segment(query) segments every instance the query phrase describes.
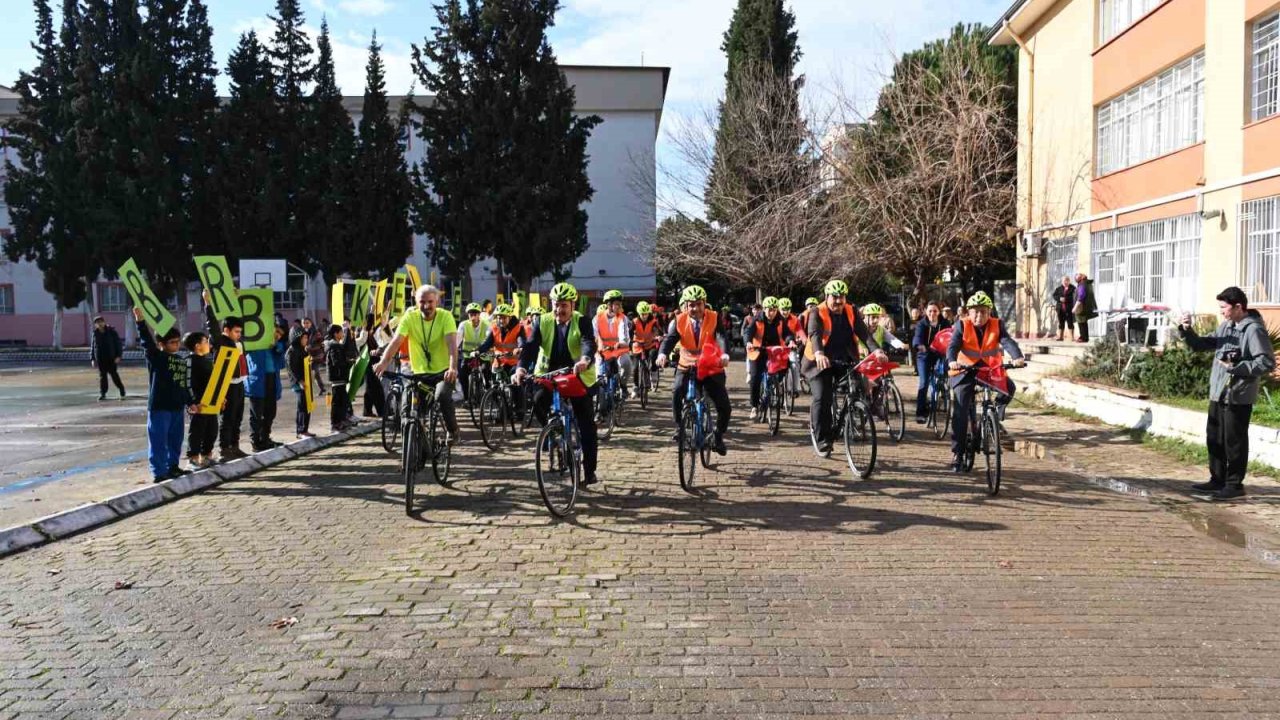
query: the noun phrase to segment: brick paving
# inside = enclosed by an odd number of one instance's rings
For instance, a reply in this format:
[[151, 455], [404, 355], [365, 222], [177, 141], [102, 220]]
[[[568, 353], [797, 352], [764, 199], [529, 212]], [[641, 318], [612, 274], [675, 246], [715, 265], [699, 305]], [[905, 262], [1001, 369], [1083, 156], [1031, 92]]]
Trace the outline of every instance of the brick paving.
[[[998, 499], [986, 498], [976, 476], [959, 478], [944, 472], [945, 447], [911, 428], [908, 444], [885, 448], [876, 478], [854, 483], [841, 460], [814, 461], [799, 417], [786, 422], [781, 439], [737, 421], [731, 449], [694, 498], [679, 491], [665, 411], [631, 415], [631, 425], [602, 450], [603, 490], [582, 498], [574, 523], [552, 522], [542, 508], [529, 469], [529, 445], [499, 455], [485, 453], [471, 431], [455, 455], [457, 487], [429, 487], [421, 518], [404, 515], [394, 460], [370, 438], [328, 450], [90, 533], [0, 561], [0, 718], [505, 717], [996, 717], [1280, 717], [1280, 573], [1149, 503], [1097, 489], [1051, 463], [1006, 454], [1006, 485]], [[289, 616], [297, 623], [277, 630], [270, 623]]]

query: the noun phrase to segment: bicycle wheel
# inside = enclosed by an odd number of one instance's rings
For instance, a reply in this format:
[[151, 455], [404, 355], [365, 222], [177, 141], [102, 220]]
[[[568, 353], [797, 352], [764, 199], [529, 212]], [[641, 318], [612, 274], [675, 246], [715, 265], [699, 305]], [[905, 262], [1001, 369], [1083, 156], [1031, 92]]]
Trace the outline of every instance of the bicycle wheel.
[[574, 448], [566, 434], [566, 429], [562, 419], [557, 417], [550, 420], [540, 433], [535, 450], [535, 470], [540, 494], [546, 507], [555, 517], [564, 517], [571, 512], [577, 496], [579, 480], [579, 467]]
[[479, 370], [475, 370], [472, 374], [469, 380], [466, 396], [466, 403], [470, 417], [474, 426], [479, 428], [479, 407], [486, 389], [482, 379], [484, 374]]
[[715, 423], [714, 412], [711, 406], [704, 403], [702, 417], [702, 445], [699, 452], [701, 464], [703, 468], [710, 468], [710, 461], [712, 453], [713, 435]]
[[868, 479], [874, 470], [877, 453], [877, 436], [874, 418], [863, 400], [857, 400], [848, 408], [843, 431], [846, 456], [849, 466], [854, 475], [862, 479]]
[[394, 454], [400, 450], [399, 441], [400, 426], [401, 420], [399, 411], [400, 399], [398, 394], [390, 394], [386, 399], [383, 415], [381, 419], [381, 440], [384, 450], [389, 453]]
[[902, 396], [895, 383], [890, 380], [885, 384], [885, 391], [881, 400], [883, 404], [883, 413], [885, 417], [888, 436], [895, 442], [901, 442], [905, 436], [906, 418]]
[[687, 492], [692, 492], [697, 461], [696, 432], [696, 415], [693, 409], [686, 405], [683, 411], [678, 440], [678, 465], [680, 485]]
[[935, 437], [940, 440], [946, 437], [949, 429], [951, 419], [950, 414], [950, 390], [945, 388], [938, 391], [934, 399], [931, 418]]
[[981, 432], [981, 448], [984, 456], [988, 496], [996, 496], [1000, 489], [1002, 465], [1002, 448], [999, 441], [998, 426], [994, 413], [984, 413]]
[[447, 429], [443, 415], [439, 408], [433, 404], [428, 417], [428, 437], [426, 445], [427, 456], [431, 463], [434, 477], [437, 483], [442, 486], [448, 487], [448, 477], [451, 465], [451, 447], [447, 440]]
[[776, 436], [779, 434], [781, 417], [787, 400], [791, 394], [785, 390], [784, 383], [776, 381], [772, 383], [772, 389], [769, 399], [769, 427], [771, 435]]
[[599, 441], [608, 441], [612, 435], [616, 422], [617, 400], [613, 393], [610, 385], [606, 384], [596, 395], [595, 404], [595, 409], [597, 424], [597, 433]]
[[504, 432], [508, 423], [508, 405], [506, 396], [501, 387], [493, 387], [486, 392], [480, 404], [479, 415], [479, 429], [483, 443], [491, 451], [498, 451], [501, 447]]
[[789, 370], [786, 376], [785, 391], [785, 411], [788, 416], [794, 415], [796, 400], [799, 393], [798, 371], [793, 365]]
[[419, 455], [421, 451], [421, 436], [420, 428], [415, 423], [411, 429], [406, 429], [403, 434], [402, 455], [402, 470], [405, 487], [405, 506], [406, 514], [412, 515], [414, 508], [417, 473], [419, 468]]

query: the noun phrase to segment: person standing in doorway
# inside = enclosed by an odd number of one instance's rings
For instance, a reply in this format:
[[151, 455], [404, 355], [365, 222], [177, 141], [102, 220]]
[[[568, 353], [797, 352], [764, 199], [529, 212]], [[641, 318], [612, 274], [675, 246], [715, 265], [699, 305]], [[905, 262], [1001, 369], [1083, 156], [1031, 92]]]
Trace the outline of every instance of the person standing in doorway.
[[118, 372], [118, 363], [122, 356], [123, 344], [117, 331], [100, 316], [93, 318], [93, 334], [91, 344], [91, 365], [98, 370], [100, 395], [98, 401], [105, 401], [108, 388], [108, 376], [112, 380], [122, 400], [126, 397], [126, 392]]
[[1070, 333], [1070, 341], [1075, 342], [1075, 323], [1074, 306], [1077, 292], [1070, 276], [1064, 275], [1059, 286], [1055, 288], [1052, 294], [1057, 318], [1057, 332], [1056, 339], [1061, 342], [1065, 339], [1064, 330]]
[[1072, 311], [1077, 329], [1077, 335], [1076, 342], [1086, 343], [1089, 341], [1088, 322], [1097, 316], [1097, 305], [1093, 290], [1093, 282], [1083, 273], [1078, 273], [1075, 278], [1076, 282], [1075, 300]]

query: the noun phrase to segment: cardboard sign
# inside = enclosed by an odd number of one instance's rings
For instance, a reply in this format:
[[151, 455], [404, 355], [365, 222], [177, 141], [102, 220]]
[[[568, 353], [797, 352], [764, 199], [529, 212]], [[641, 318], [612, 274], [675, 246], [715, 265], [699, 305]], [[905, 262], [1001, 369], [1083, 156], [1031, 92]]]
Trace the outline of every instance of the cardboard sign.
[[429, 274], [429, 283], [436, 286], [437, 282], [436, 271], [432, 270]]
[[541, 309], [542, 307], [541, 297], [539, 293], [530, 293], [528, 297], [528, 306], [532, 308], [537, 308]]
[[199, 414], [208, 415], [217, 415], [226, 397], [231, 381], [237, 370], [241, 353], [239, 349], [234, 347], [220, 347], [218, 351], [210, 378], [203, 395], [199, 402], [200, 406]]
[[345, 301], [344, 296], [345, 284], [342, 280], [332, 284], [331, 293], [331, 316], [333, 324], [342, 325], [345, 320]]
[[352, 367], [349, 377], [348, 390], [348, 398], [354, 401], [355, 395], [362, 386], [371, 362], [370, 351], [366, 345], [362, 350], [356, 362]]
[[311, 359], [308, 355], [303, 358], [303, 386], [306, 412], [310, 413], [314, 411], [315, 399], [312, 382], [312, 370]]
[[350, 308], [350, 321], [353, 328], [361, 327], [365, 322], [368, 315], [373, 281], [366, 279], [355, 281]]
[[[495, 305], [499, 305], [504, 304], [505, 300], [505, 295], [499, 292], [496, 296]], [[514, 298], [512, 302], [515, 302]]]
[[461, 321], [463, 307], [462, 298], [462, 288], [460, 284], [454, 283], [452, 290], [452, 312], [455, 318], [455, 322]]
[[239, 295], [243, 324], [242, 342], [246, 351], [269, 349], [274, 343], [274, 292], [268, 289], [239, 290]]
[[397, 271], [394, 275], [393, 292], [393, 314], [398, 315], [404, 311], [406, 306], [406, 284], [408, 279], [406, 273]]
[[118, 269], [118, 274], [128, 293], [134, 306], [141, 310], [145, 319], [158, 337], [169, 331], [176, 322], [174, 317], [157, 297], [147, 283], [134, 260], [130, 258]]
[[406, 264], [406, 269], [414, 291], [422, 285], [421, 277], [417, 268], [411, 264]]
[[241, 312], [238, 297], [228, 265], [224, 257], [220, 255], [210, 255], [208, 256], [194, 256], [194, 260], [199, 278], [209, 297], [210, 306], [219, 321], [231, 316], [239, 316]]
[[384, 320], [384, 312], [387, 306], [387, 294], [389, 287], [389, 281], [384, 279], [378, 281], [374, 293], [374, 304], [375, 322], [381, 324]]

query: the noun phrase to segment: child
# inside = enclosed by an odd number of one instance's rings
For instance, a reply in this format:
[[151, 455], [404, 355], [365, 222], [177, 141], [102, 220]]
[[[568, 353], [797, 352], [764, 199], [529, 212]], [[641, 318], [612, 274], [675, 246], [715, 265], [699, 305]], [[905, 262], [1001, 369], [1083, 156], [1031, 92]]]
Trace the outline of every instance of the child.
[[331, 432], [340, 432], [348, 427], [345, 419], [348, 411], [347, 392], [347, 384], [352, 364], [348, 358], [348, 349], [344, 340], [344, 328], [340, 325], [331, 325], [326, 334], [325, 353], [330, 382], [332, 400], [331, 409]]
[[[196, 414], [192, 416], [188, 433], [188, 470], [194, 471], [206, 468], [212, 465], [212, 451], [218, 432], [218, 416], [209, 414]], [[182, 339], [183, 346], [189, 351], [190, 379], [190, 389], [193, 399], [203, 398], [212, 375], [214, 362], [210, 355], [211, 347], [209, 336], [201, 332], [189, 332]]]
[[281, 324], [275, 324], [273, 342], [269, 348], [247, 352], [247, 365], [248, 373], [245, 392], [250, 399], [251, 446], [255, 453], [265, 451], [282, 445], [270, 438], [279, 400], [282, 395], [282, 387], [279, 374], [285, 363], [285, 331]]
[[289, 347], [286, 353], [286, 363], [292, 384], [292, 388], [297, 400], [296, 419], [296, 435], [298, 439], [311, 438], [315, 435], [309, 432], [310, 414], [307, 409], [306, 395], [305, 391], [306, 369], [304, 361], [309, 355], [308, 347], [310, 334], [304, 329], [300, 327], [296, 327], [291, 331], [289, 339]]
[[155, 483], [188, 474], [179, 467], [183, 436], [183, 410], [194, 414], [200, 408], [193, 403], [189, 387], [189, 369], [185, 359], [177, 355], [180, 345], [179, 331], [174, 328], [163, 334], [158, 343], [154, 339], [139, 308], [134, 308], [133, 313], [146, 358], [149, 376], [149, 390], [147, 424], [148, 442], [148, 460]]

